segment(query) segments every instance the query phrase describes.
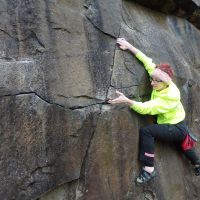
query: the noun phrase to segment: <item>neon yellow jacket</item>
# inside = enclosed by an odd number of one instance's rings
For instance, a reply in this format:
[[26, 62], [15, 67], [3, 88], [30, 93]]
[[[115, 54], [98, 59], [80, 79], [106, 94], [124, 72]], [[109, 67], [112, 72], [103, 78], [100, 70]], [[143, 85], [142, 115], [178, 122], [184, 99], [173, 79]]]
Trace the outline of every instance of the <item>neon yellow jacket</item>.
[[[169, 86], [166, 88], [160, 91], [153, 90], [151, 94], [151, 98], [149, 101], [143, 102], [135, 102], [131, 107], [133, 110], [141, 114], [157, 115], [157, 123], [160, 124], [176, 124], [184, 120], [185, 116], [185, 112], [182, 104], [180, 101], [180, 92], [176, 85], [172, 82], [171, 82]], [[149, 58], [144, 54], [140, 51], [136, 54], [136, 57], [142, 62], [143, 62], [145, 68], [149, 74], [151, 76], [156, 66], [152, 61], [153, 60]]]

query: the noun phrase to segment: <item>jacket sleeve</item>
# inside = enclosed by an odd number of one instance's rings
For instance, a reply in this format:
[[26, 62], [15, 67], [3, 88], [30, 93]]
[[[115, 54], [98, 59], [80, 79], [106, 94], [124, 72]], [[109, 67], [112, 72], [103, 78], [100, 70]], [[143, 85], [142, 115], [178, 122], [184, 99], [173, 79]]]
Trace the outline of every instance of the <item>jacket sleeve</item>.
[[156, 66], [156, 64], [151, 61], [153, 60], [145, 55], [145, 54], [140, 51], [138, 51], [136, 55], [136, 58], [141, 61], [144, 65], [145, 68], [150, 76], [151, 76], [151, 75], [153, 72]]
[[139, 113], [145, 115], [145, 114], [154, 115], [166, 113], [175, 108], [176, 108], [177, 105], [178, 107], [179, 101], [178, 99], [173, 99], [165, 100], [167, 99], [155, 98], [157, 99], [150, 100], [143, 103], [144, 102], [134, 102], [134, 103], [130, 108]]

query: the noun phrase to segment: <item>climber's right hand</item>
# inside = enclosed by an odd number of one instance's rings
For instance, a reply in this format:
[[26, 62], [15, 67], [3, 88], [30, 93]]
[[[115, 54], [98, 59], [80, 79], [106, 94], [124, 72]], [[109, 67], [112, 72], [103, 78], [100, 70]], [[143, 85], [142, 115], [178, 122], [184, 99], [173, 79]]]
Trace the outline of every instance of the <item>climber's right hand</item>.
[[116, 42], [119, 46], [119, 48], [123, 50], [127, 50], [130, 49], [131, 44], [127, 41], [126, 40], [125, 38], [117, 38], [117, 42]]

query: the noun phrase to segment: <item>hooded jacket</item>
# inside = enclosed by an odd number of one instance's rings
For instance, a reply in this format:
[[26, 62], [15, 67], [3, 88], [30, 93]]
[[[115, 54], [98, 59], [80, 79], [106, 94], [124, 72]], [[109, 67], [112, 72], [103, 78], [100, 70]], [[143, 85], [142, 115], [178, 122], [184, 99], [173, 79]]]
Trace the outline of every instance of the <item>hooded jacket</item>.
[[[152, 91], [150, 100], [145, 102], [136, 102], [131, 106], [129, 107], [135, 111], [141, 114], [157, 115], [157, 123], [160, 124], [176, 124], [184, 120], [185, 116], [185, 112], [182, 104], [180, 100], [181, 98], [180, 96], [180, 92], [176, 85], [171, 81], [167, 88], [163, 89], [164, 90], [158, 91], [153, 89]], [[145, 68], [150, 76], [151, 76], [156, 66], [156, 64], [152, 62], [152, 59], [148, 57], [140, 51], [138, 51], [136, 55], [137, 58], [143, 63]]]

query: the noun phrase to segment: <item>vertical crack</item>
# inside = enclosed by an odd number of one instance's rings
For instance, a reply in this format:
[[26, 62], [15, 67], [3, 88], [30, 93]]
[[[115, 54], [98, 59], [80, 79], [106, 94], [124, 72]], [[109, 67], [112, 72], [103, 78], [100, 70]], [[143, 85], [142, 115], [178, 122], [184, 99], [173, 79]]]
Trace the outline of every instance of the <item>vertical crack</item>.
[[[86, 175], [85, 173], [86, 163], [87, 159], [89, 155], [89, 152], [93, 138], [94, 138], [94, 133], [95, 135], [97, 125], [100, 117], [101, 116], [101, 112], [100, 112], [99, 112], [97, 116], [97, 118], [96, 122], [94, 126], [94, 130], [93, 130], [89, 139], [89, 140], [86, 150], [85, 154], [83, 158], [82, 164], [80, 170], [80, 179], [82, 179], [85, 183], [86, 177], [85, 179]], [[102, 107], [101, 106], [100, 110], [101, 111]]]
[[[116, 53], [117, 44], [115, 44], [114, 53], [113, 58], [113, 62], [112, 67], [113, 65], [112, 70], [110, 77], [110, 85], [111, 87], [111, 83], [113, 74], [114, 65], [115, 61]], [[117, 38], [119, 38], [122, 26], [120, 26], [119, 33], [118, 32]], [[106, 98], [108, 98], [108, 95], [110, 87], [108, 87], [106, 94]]]

